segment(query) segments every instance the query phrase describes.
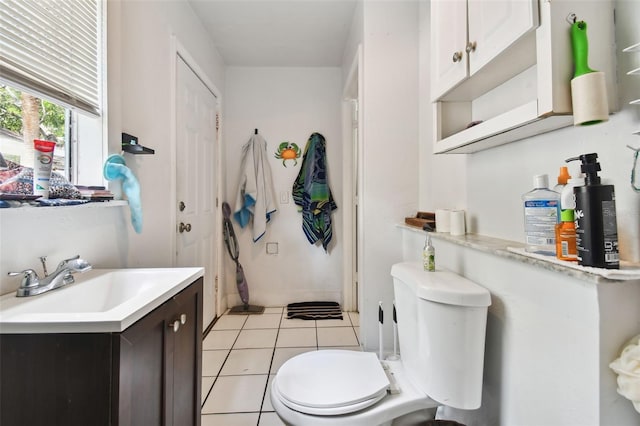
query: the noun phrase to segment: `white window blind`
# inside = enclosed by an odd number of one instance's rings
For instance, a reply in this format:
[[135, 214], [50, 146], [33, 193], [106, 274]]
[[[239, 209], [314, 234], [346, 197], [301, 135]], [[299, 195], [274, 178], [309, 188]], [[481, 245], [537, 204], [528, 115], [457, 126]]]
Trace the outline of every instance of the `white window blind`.
[[77, 108], [100, 116], [101, 62], [101, 0], [0, 0], [0, 78], [7, 82], [73, 108]]

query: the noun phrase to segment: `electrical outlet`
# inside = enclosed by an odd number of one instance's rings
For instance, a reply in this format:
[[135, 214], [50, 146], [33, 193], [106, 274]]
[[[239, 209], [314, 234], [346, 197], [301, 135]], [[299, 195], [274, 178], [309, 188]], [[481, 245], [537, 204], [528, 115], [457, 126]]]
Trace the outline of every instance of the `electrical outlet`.
[[278, 254], [278, 243], [276, 242], [267, 242], [266, 245], [266, 253], [271, 255], [275, 255]]

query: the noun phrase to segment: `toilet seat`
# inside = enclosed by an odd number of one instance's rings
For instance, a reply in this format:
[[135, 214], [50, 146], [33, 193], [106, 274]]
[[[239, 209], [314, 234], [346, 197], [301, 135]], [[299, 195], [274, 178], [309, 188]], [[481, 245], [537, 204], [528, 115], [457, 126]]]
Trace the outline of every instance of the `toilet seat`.
[[386, 396], [390, 383], [376, 355], [372, 353], [342, 350], [321, 350], [302, 354], [290, 359], [281, 366], [277, 374], [277, 382], [272, 383], [274, 393], [283, 404], [294, 410], [308, 414], [324, 416], [347, 414], [366, 408], [376, 403]]
[[285, 404], [285, 399], [276, 391], [279, 387], [280, 369], [272, 380], [270, 388], [270, 398], [274, 409], [285, 424], [299, 426], [359, 426], [388, 425], [395, 419], [409, 413], [429, 408], [433, 408], [442, 405], [431, 399], [423, 392], [414, 386], [411, 380], [406, 374], [401, 360], [395, 361], [385, 361], [400, 391], [388, 394], [379, 401], [366, 408], [341, 415], [317, 415], [302, 412]]

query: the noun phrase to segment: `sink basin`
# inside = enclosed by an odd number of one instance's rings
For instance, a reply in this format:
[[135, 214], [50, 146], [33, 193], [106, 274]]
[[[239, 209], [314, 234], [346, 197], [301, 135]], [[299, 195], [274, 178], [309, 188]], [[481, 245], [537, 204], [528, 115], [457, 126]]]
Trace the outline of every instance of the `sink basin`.
[[36, 296], [17, 298], [14, 293], [0, 297], [0, 333], [53, 333], [86, 332], [120, 332], [189, 285], [204, 274], [203, 268], [141, 268], [137, 269], [96, 269], [80, 274], [74, 274], [76, 282], [61, 288]]

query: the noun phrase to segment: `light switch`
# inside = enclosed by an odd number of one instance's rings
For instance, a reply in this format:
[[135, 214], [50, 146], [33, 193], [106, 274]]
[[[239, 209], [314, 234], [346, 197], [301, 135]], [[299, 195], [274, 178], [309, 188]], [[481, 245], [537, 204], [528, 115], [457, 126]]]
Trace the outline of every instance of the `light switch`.
[[285, 204], [289, 203], [289, 192], [287, 191], [281, 191], [280, 196], [280, 202], [281, 204]]

